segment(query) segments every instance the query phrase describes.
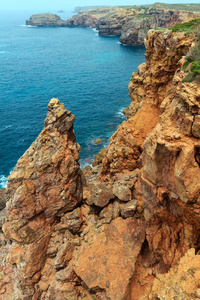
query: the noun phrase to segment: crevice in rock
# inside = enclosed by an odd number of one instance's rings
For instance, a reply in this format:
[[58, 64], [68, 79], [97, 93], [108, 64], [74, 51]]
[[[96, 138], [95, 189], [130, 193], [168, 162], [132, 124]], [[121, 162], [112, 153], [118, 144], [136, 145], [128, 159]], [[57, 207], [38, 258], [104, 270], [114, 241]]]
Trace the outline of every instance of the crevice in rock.
[[195, 147], [194, 154], [195, 160], [199, 166], [200, 168], [200, 147]]

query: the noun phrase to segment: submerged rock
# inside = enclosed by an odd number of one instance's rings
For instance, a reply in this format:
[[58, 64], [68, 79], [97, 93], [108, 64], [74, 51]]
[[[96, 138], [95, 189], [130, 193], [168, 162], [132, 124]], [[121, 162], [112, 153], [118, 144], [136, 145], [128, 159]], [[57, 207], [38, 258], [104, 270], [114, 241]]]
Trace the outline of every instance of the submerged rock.
[[94, 167], [98, 165], [102, 164], [102, 161], [105, 155], [107, 148], [107, 147], [103, 148], [102, 148], [98, 154], [97, 152], [97, 154], [94, 161], [93, 160], [92, 166]]
[[98, 145], [102, 143], [103, 142], [102, 139], [98, 138], [96, 139], [94, 140], [96, 141], [94, 141], [96, 145]]

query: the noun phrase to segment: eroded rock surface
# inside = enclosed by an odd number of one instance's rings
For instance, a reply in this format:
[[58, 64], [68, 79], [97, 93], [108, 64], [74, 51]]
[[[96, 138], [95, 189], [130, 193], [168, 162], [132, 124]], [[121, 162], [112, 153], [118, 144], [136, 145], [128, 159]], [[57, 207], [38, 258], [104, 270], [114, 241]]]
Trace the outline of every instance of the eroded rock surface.
[[100, 228], [99, 232], [94, 238], [90, 235], [89, 241], [81, 246], [76, 254], [76, 260], [72, 261], [76, 273], [90, 289], [96, 291], [99, 299], [124, 299], [131, 278], [134, 272], [134, 266], [136, 261], [145, 237], [145, 231], [144, 222], [131, 218], [124, 220], [118, 218], [109, 225], [105, 225], [104, 229]]
[[161, 31], [163, 30], [150, 30], [145, 41], [146, 48], [147, 50], [145, 55], [146, 59], [146, 63], [141, 64], [138, 68], [138, 72], [133, 74], [129, 86], [129, 95], [131, 99], [131, 104], [129, 107], [130, 111], [129, 114], [135, 114], [140, 108], [146, 104], [151, 104], [155, 107], [160, 107], [161, 102], [163, 101], [166, 96], [170, 97], [171, 93], [170, 89], [175, 72], [178, 67], [178, 62], [183, 56], [187, 54], [194, 38], [194, 36], [185, 36], [184, 32], [180, 32], [174, 33], [169, 30]]
[[30, 299], [36, 292], [35, 285], [38, 281], [41, 275], [41, 270], [44, 266], [46, 261], [48, 246], [53, 229], [61, 216], [68, 211], [70, 211], [81, 203], [82, 199], [82, 190], [81, 173], [78, 162], [79, 156], [79, 145], [76, 143], [73, 128], [74, 116], [64, 108], [64, 104], [60, 103], [58, 99], [53, 99], [49, 102], [47, 117], [45, 121], [45, 127], [36, 140], [19, 160], [14, 170], [8, 179], [8, 184], [7, 189], [12, 197], [7, 203], [7, 214], [8, 218], [6, 222], [2, 227], [6, 237], [13, 241], [12, 246], [7, 258], [8, 262], [14, 266], [16, 285], [16, 289], [23, 299]]
[[143, 143], [147, 134], [149, 134], [159, 121], [159, 110], [156, 108], [150, 106], [152, 105], [146, 105], [134, 116], [125, 121], [120, 125], [119, 125], [117, 130], [110, 139], [110, 142], [108, 146], [104, 157], [102, 161], [101, 180], [106, 181], [110, 179], [114, 175], [121, 172], [132, 171], [136, 169], [141, 167], [140, 157], [142, 153], [143, 147]]
[[142, 300], [149, 300], [164, 299], [168, 300], [175, 299], [183, 299], [187, 300], [198, 299], [200, 298], [200, 290], [199, 286], [200, 278], [200, 256], [195, 254], [195, 249], [190, 249], [180, 260], [175, 267], [170, 270], [167, 274], [162, 275], [158, 275], [154, 281], [152, 287], [147, 290], [144, 296], [139, 299]]

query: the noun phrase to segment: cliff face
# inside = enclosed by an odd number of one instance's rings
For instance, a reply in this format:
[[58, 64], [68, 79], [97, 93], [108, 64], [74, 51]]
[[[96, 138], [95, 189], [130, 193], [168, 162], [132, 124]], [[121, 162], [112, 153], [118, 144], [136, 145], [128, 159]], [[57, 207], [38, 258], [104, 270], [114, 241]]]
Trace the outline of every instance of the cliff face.
[[83, 14], [78, 14], [78, 16], [76, 17], [69, 18], [67, 21], [67, 26], [74, 27], [72, 26], [89, 27], [95, 28], [98, 18], [92, 15], [90, 15], [88, 14], [87, 16]]
[[[150, 274], [158, 274], [167, 272], [171, 267], [175, 266], [178, 260], [191, 248], [199, 249], [199, 234], [200, 224], [199, 205], [200, 191], [199, 178], [200, 174], [199, 165], [199, 130], [200, 86], [198, 81], [191, 83], [181, 82], [186, 75], [182, 68], [184, 61], [181, 57], [187, 53], [193, 41], [193, 36], [187, 37], [182, 33], [175, 34], [170, 31], [150, 31], [146, 43], [147, 51], [146, 55], [147, 63], [139, 66], [138, 73], [134, 73], [129, 86], [130, 94], [132, 98], [132, 107], [135, 115], [118, 127], [117, 131], [111, 139], [103, 161], [100, 179], [106, 183], [120, 178], [119, 174], [133, 174], [134, 170], [138, 172], [138, 178], [132, 189], [133, 197], [137, 198], [139, 203], [144, 209], [144, 216], [146, 227], [146, 245], [142, 250], [149, 252], [148, 266], [151, 270]], [[166, 299], [172, 299], [172, 287], [170, 292], [166, 280], [177, 280], [175, 275], [159, 277], [155, 282], [150, 293], [143, 299], [160, 299], [166, 295]], [[143, 276], [146, 268], [142, 262], [143, 268], [138, 266], [138, 276], [132, 278], [132, 296], [138, 288], [135, 280]], [[133, 121], [142, 116], [142, 125], [138, 133], [138, 124]], [[153, 129], [149, 134], [146, 122], [148, 118]], [[180, 289], [180, 293], [184, 294], [184, 288], [180, 282], [176, 284]], [[198, 269], [199, 258], [194, 256], [194, 262]], [[192, 292], [186, 288], [188, 295], [187, 299], [191, 299]], [[152, 111], [146, 111], [146, 116], [142, 114], [149, 105]], [[140, 144], [135, 137], [135, 130], [140, 137]], [[150, 279], [146, 274], [146, 287]], [[141, 156], [136, 152], [135, 148], [142, 152]], [[142, 139], [145, 130], [148, 135]], [[143, 288], [139, 287], [140, 293]], [[156, 120], [154, 125], [152, 119]], [[138, 171], [138, 160], [140, 171]], [[137, 299], [134, 295], [132, 299]]]
[[168, 91], [172, 85], [173, 78], [178, 66], [178, 61], [188, 52], [194, 38], [193, 36], [185, 36], [184, 32], [173, 33], [172, 31], [150, 30], [145, 41], [147, 51], [145, 55], [146, 59], [146, 63], [141, 64], [138, 68], [138, 72], [133, 74], [129, 86], [129, 95], [131, 99], [131, 104], [129, 107], [129, 114], [133, 115], [145, 104], [150, 104], [159, 108], [165, 96], [167, 96]]
[[122, 29], [123, 25], [127, 22], [127, 20], [131, 18], [136, 14], [134, 9], [133, 11], [125, 10], [121, 9], [121, 10], [112, 11], [108, 14], [98, 19], [96, 24], [96, 28], [99, 32], [99, 35], [104, 36], [111, 35], [120, 36], [121, 34]]
[[89, 27], [96, 27], [96, 24], [99, 18], [103, 17], [109, 13], [111, 9], [112, 8], [98, 8], [94, 9], [91, 9], [82, 11], [67, 20], [67, 26], [72, 26]]
[[138, 67], [138, 72], [133, 74], [129, 86], [129, 94], [132, 102], [129, 108], [129, 114], [130, 116], [129, 121], [125, 122], [118, 126], [116, 133], [112, 136], [104, 158], [101, 172], [102, 180], [112, 177], [116, 173], [118, 173], [124, 170], [132, 171], [136, 168], [141, 167], [140, 157], [143, 149], [143, 145], [146, 135], [150, 133], [159, 121], [160, 110], [160, 106], [165, 97], [169, 97], [170, 90], [175, 72], [178, 66], [178, 62], [188, 51], [194, 38], [192, 37], [185, 36], [184, 33], [172, 33], [172, 31], [158, 31], [150, 31], [148, 37], [145, 41], [147, 50], [145, 55], [147, 62]]
[[121, 43], [129, 45], [135, 45], [140, 46], [144, 45], [144, 41], [146, 37], [148, 30], [152, 29], [156, 29], [158, 27], [162, 27], [166, 28], [171, 27], [178, 23], [189, 21], [191, 19], [200, 17], [198, 16], [200, 15], [181, 11], [164, 10], [160, 10], [150, 10], [148, 14], [144, 15], [139, 14], [134, 17], [126, 22], [122, 28], [121, 32], [120, 41]]
[[185, 22], [195, 18], [199, 18], [200, 14], [191, 12], [162, 9], [149, 8], [145, 10], [139, 10], [137, 6], [131, 7], [123, 7], [105, 8], [93, 9], [79, 13], [67, 21], [67, 25], [70, 26], [95, 27], [99, 31], [99, 35], [105, 36], [109, 35], [113, 35], [120, 36], [120, 42], [124, 44], [130, 45], [143, 46], [145, 38], [149, 29], [154, 29], [158, 27], [162, 27], [166, 28], [171, 27], [178, 23]]

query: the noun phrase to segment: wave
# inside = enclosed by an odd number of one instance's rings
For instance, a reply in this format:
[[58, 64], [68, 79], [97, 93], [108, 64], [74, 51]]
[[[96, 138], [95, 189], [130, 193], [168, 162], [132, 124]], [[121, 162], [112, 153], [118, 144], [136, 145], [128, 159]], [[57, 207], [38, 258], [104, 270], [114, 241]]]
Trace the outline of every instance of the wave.
[[[2, 188], [6, 188], [7, 186], [7, 177], [3, 175], [0, 175], [0, 190]], [[14, 168], [14, 167], [10, 170], [9, 175], [13, 172]]]
[[95, 32], [97, 32], [99, 31], [95, 28], [93, 28], [91, 29]]
[[82, 169], [83, 169], [87, 166], [91, 166], [92, 168], [92, 162], [94, 161], [95, 157], [95, 155], [92, 156], [88, 158], [82, 159], [79, 160], [81, 170]]
[[117, 44], [127, 47], [129, 45], [119, 42], [118, 40]]
[[39, 26], [35, 26], [22, 24], [23, 25], [18, 25], [21, 27], [37, 27]]
[[123, 112], [123, 111], [125, 107], [120, 108], [117, 112], [116, 115], [117, 116], [121, 118], [126, 118], [126, 117]]
[[7, 184], [7, 179], [4, 175], [0, 175], [0, 188], [6, 188]]

